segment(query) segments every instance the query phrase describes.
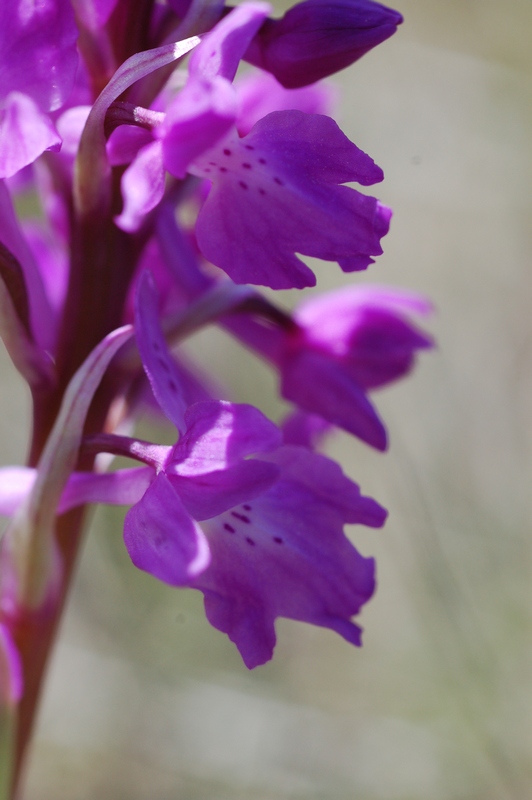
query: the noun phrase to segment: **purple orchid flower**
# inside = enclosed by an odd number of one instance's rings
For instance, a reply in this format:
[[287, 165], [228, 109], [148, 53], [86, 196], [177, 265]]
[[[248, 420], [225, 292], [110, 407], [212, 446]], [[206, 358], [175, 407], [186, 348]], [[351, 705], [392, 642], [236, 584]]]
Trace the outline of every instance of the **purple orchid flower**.
[[368, 391], [388, 384], [407, 374], [413, 366], [416, 352], [433, 346], [433, 339], [413, 325], [410, 319], [411, 315], [428, 314], [432, 309], [431, 304], [421, 296], [389, 288], [367, 286], [346, 288], [310, 299], [299, 306], [284, 326], [268, 327], [253, 318], [240, 315], [224, 320], [224, 325], [242, 341], [275, 365], [280, 374], [281, 394], [307, 412], [319, 415], [330, 423], [346, 430], [380, 451], [387, 448], [386, 430], [367, 395]]
[[281, 446], [281, 432], [254, 407], [218, 402], [197, 403], [183, 413], [175, 370], [158, 321], [156, 295], [147, 274], [139, 285], [136, 319], [136, 332], [145, 369], [160, 407], [182, 433], [176, 447], [149, 451], [156, 466], [156, 477], [140, 501], [127, 513], [124, 530], [125, 544], [135, 565], [172, 585], [191, 586], [204, 592], [208, 619], [235, 642], [249, 668], [271, 658], [275, 638], [273, 620], [280, 615], [332, 628], [356, 645], [360, 643], [360, 629], [349, 620], [373, 593], [373, 561], [362, 558], [343, 535], [343, 523], [352, 522], [374, 526], [383, 525], [386, 512], [372, 500], [361, 497], [358, 487], [346, 478], [337, 465], [305, 448]]
[[65, 103], [72, 88], [78, 61], [76, 42], [78, 35], [70, 0], [43, 0], [38, 3], [2, 3], [0, 12], [0, 177], [10, 177], [36, 159], [44, 150], [60, 148], [61, 140], [49, 113], [55, 111]]
[[365, 186], [381, 181], [384, 175], [371, 159], [346, 138], [331, 118], [295, 110], [275, 111], [260, 119], [244, 137], [238, 135], [238, 97], [231, 83], [241, 56], [269, 9], [265, 4], [252, 3], [235, 9], [217, 25], [190, 57], [189, 82], [168, 107], [164, 121], [153, 129], [157, 140], [143, 147], [123, 177], [124, 209], [116, 222], [126, 230], [137, 230], [145, 214], [159, 203], [164, 193], [164, 167], [180, 179], [188, 172], [213, 184], [197, 218], [195, 232], [200, 250], [207, 259], [225, 271], [235, 282], [266, 285], [276, 289], [315, 285], [315, 275], [294, 253], [337, 261], [344, 271], [364, 270], [382, 250], [379, 240], [387, 233], [391, 212], [374, 198], [342, 185], [353, 180]]

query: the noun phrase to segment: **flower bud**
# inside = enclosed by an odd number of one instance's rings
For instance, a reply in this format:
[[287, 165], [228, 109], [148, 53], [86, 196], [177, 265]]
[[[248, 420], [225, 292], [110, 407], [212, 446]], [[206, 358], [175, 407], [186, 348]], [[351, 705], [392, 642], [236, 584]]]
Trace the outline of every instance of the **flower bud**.
[[328, 2], [321, 0], [305, 0], [292, 8], [280, 19], [266, 19], [244, 57], [247, 61], [272, 73], [283, 86], [293, 89], [311, 84], [350, 65], [371, 49], [392, 35], [404, 19], [398, 12], [370, 0], [335, 0]]

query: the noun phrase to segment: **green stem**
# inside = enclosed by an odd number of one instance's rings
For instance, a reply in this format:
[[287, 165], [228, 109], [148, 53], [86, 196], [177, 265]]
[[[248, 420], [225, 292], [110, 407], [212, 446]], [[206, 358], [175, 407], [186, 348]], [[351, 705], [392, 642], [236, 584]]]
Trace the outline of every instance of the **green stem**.
[[0, 710], [0, 800], [10, 800], [11, 794], [12, 779], [14, 760], [14, 747], [16, 736], [16, 713], [15, 709], [5, 707]]

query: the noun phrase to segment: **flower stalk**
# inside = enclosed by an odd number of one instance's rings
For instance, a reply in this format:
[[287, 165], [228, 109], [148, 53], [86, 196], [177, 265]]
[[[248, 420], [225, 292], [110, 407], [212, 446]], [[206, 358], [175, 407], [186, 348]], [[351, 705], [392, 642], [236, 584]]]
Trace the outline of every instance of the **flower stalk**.
[[[412, 320], [431, 309], [425, 299], [388, 289], [349, 287], [340, 294], [316, 296], [288, 312], [258, 289], [304, 289], [317, 283], [306, 256], [331, 262], [347, 275], [367, 268], [381, 252], [392, 214], [377, 198], [351, 186], [372, 187], [383, 179], [382, 170], [342, 132], [329, 114], [330, 91], [314, 81], [350, 64], [393, 33], [402, 20], [400, 14], [369, 0], [347, 0], [331, 4], [304, 0], [276, 21], [269, 3], [250, 1], [231, 9], [219, 0], [142, 0], [44, 0], [21, 18], [9, 4], [0, 16], [0, 64], [4, 82], [0, 90], [0, 332], [10, 356], [33, 393], [33, 424], [28, 465], [0, 469], [0, 511], [11, 518], [0, 545], [0, 800], [18, 797], [47, 664], [72, 580], [89, 503], [125, 504], [124, 544], [134, 566], [171, 585], [202, 591], [208, 622], [231, 639], [250, 670], [271, 659], [276, 642], [275, 619], [283, 616], [331, 629], [355, 646], [361, 646], [361, 628], [354, 619], [375, 591], [375, 565], [343, 534], [346, 523], [382, 527], [387, 512], [317, 449], [324, 433], [338, 426], [381, 451], [387, 447], [386, 429], [374, 406], [372, 391], [408, 374], [418, 352], [433, 342]], [[181, 353], [181, 344], [209, 325], [220, 325], [279, 374], [279, 393], [294, 406], [289, 419], [272, 422], [258, 408], [220, 398], [208, 379]], [[171, 447], [134, 437], [135, 420], [146, 406], [167, 422], [175, 437]], [[39, 218], [28, 221], [15, 215], [13, 199], [29, 179], [42, 206]], [[130, 457], [134, 467], [102, 472], [100, 453]], [[241, 81], [236, 72], [244, 59], [263, 68]], [[328, 46], [318, 53], [316, 35]]]

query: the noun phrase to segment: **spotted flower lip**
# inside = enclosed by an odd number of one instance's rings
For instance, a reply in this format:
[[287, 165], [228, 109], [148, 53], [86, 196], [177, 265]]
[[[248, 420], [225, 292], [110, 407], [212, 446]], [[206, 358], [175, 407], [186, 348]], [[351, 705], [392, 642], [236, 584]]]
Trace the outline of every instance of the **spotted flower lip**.
[[306, 255], [337, 262], [346, 271], [365, 269], [382, 250], [379, 239], [388, 231], [391, 212], [374, 198], [342, 185], [354, 180], [365, 186], [381, 181], [384, 175], [370, 157], [348, 140], [332, 119], [321, 115], [311, 115], [298, 111], [271, 112], [261, 120], [242, 139], [233, 133], [192, 164], [188, 171], [212, 182], [212, 187], [198, 217], [195, 230], [199, 248], [208, 260], [220, 267], [236, 282], [265, 285], [275, 289], [302, 288], [315, 285], [315, 275], [295, 254]]
[[361, 628], [351, 620], [371, 596], [375, 587], [374, 560], [360, 555], [343, 533], [343, 525], [348, 522], [380, 527], [386, 518], [386, 512], [374, 501], [361, 495], [358, 486], [345, 477], [335, 463], [302, 447], [285, 446], [272, 453], [269, 459], [280, 468], [279, 479], [263, 494], [203, 524], [211, 552], [210, 565], [190, 584], [204, 593], [207, 617], [213, 626], [226, 633], [238, 648], [246, 665], [252, 668], [264, 663], [272, 657], [276, 639], [274, 623], [277, 617], [285, 617], [331, 629], [356, 646], [361, 645]]

